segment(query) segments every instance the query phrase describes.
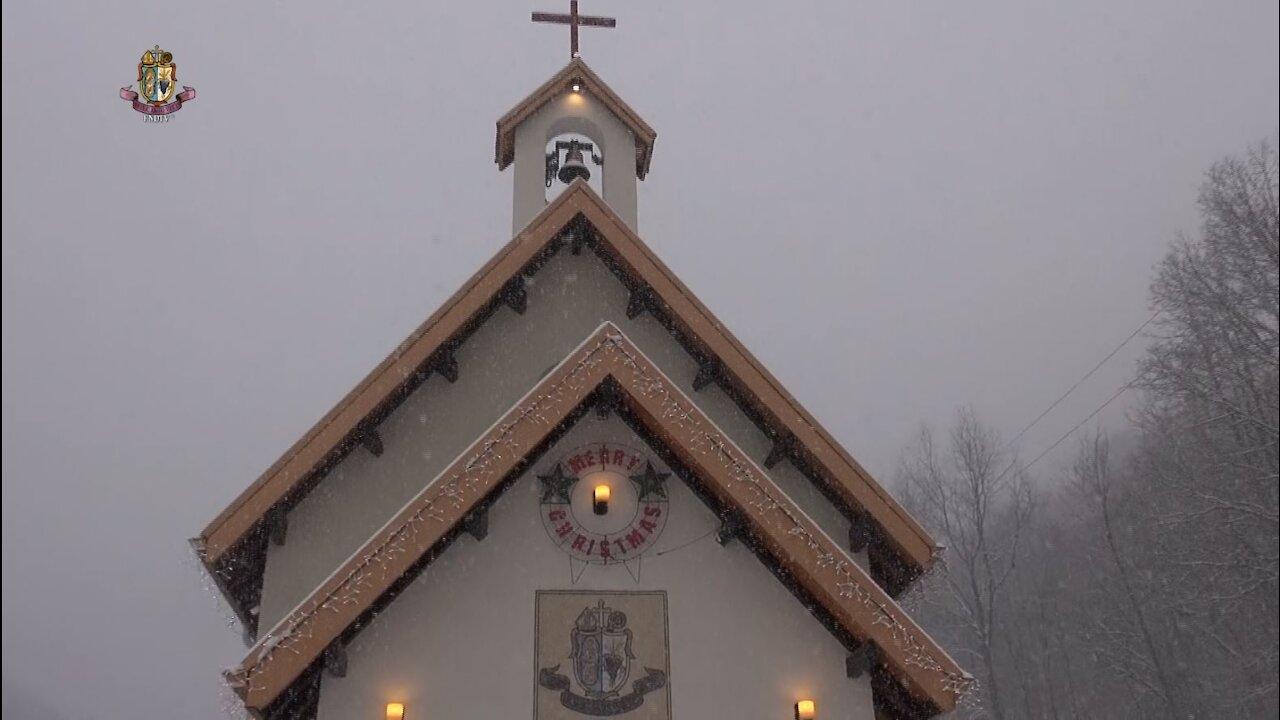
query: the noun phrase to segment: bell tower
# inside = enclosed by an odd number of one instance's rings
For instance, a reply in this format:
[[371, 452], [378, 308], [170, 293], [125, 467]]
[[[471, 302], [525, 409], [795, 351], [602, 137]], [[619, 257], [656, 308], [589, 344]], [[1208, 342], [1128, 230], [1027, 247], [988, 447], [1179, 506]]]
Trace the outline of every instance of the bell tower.
[[495, 159], [500, 170], [513, 165], [513, 235], [518, 233], [547, 205], [546, 190], [558, 183], [565, 184], [599, 175], [604, 201], [633, 231], [637, 231], [637, 181], [646, 178], [657, 134], [579, 58], [575, 57], [564, 68], [498, 120]]

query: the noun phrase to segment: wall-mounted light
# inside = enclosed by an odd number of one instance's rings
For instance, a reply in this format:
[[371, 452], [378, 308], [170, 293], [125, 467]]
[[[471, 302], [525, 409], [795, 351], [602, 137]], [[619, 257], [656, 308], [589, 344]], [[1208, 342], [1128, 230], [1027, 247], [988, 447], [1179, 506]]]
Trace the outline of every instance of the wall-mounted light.
[[403, 720], [405, 716], [405, 707], [403, 703], [395, 702], [386, 704], [386, 720]]
[[816, 716], [816, 708], [814, 700], [800, 700], [795, 705], [795, 720], [814, 720]]
[[595, 515], [605, 515], [608, 511], [608, 504], [610, 497], [610, 487], [605, 484], [598, 484], [593, 491], [593, 507]]
[[581, 83], [575, 80], [571, 85], [572, 92], [576, 93], [580, 93], [582, 89]]

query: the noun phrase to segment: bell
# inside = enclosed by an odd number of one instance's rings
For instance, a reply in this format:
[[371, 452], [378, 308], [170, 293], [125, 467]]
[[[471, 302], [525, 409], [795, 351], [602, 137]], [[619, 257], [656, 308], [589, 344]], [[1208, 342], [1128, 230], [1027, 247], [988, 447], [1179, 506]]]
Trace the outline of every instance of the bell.
[[562, 183], [569, 184], [575, 179], [580, 178], [587, 182], [590, 178], [591, 174], [584, 160], [582, 149], [576, 142], [572, 142], [566, 152], [565, 161], [561, 166], [557, 176]]

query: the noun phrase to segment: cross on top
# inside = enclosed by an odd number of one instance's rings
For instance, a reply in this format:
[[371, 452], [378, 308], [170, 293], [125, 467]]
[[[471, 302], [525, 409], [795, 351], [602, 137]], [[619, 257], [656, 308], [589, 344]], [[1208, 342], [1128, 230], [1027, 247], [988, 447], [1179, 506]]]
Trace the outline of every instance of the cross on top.
[[611, 28], [616, 27], [616, 18], [578, 15], [578, 0], [570, 0], [570, 14], [532, 12], [532, 22], [540, 22], [570, 25], [571, 59], [579, 57], [578, 38], [578, 26], [604, 27]]

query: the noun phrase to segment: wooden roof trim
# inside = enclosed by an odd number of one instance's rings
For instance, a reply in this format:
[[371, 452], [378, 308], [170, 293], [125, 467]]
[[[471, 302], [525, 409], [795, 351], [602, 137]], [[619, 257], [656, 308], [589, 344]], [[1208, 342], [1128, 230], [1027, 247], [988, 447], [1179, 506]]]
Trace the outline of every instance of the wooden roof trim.
[[580, 58], [575, 58], [559, 72], [538, 88], [497, 121], [495, 145], [495, 160], [500, 170], [504, 169], [514, 160], [514, 136], [517, 127], [560, 94], [567, 92], [567, 86], [575, 78], [581, 80], [585, 91], [592, 97], [597, 99], [630, 130], [635, 140], [636, 176], [643, 181], [649, 170], [657, 132], [650, 126]]
[[314, 471], [356, 426], [481, 309], [580, 213], [592, 224], [617, 261], [652, 288], [684, 332], [707, 349], [754, 398], [756, 406], [796, 438], [796, 450], [834, 482], [836, 491], [864, 508], [880, 524], [889, 543], [922, 572], [932, 565], [934, 546], [932, 538], [815, 420], [609, 208], [586, 184], [577, 180], [425, 322], [280, 459], [207, 526], [197, 541], [202, 559], [210, 570], [271, 508]]
[[795, 449], [820, 470], [840, 482], [836, 490], [866, 509], [886, 530], [887, 540], [923, 571], [931, 567], [936, 546], [930, 534], [858, 463], [709, 310], [696, 296], [603, 201], [592, 193], [583, 214], [601, 233], [633, 275], [644, 279], [669, 308], [674, 319], [688, 335], [705, 346], [708, 354], [724, 363], [725, 368], [756, 398], [758, 409], [767, 413], [772, 421], [785, 428], [797, 440]]
[[403, 342], [264, 473], [208, 524], [196, 540], [201, 557], [209, 568], [227, 552], [278, 502], [295, 486], [305, 480], [369, 413], [384, 401], [464, 324], [480, 311], [508, 280], [516, 275], [556, 231], [547, 231], [549, 227], [563, 228], [578, 212], [573, 193], [566, 191], [545, 209], [540, 219], [532, 223], [479, 270], [443, 305], [407, 337]]
[[613, 378], [628, 409], [675, 453], [724, 504], [738, 511], [766, 548], [845, 631], [862, 642], [874, 642], [892, 673], [912, 695], [930, 702], [939, 712], [951, 711], [973, 682], [938, 645], [808, 517], [721, 430], [615, 326], [606, 322], [422, 491], [249, 651], [241, 666], [227, 673], [227, 681], [257, 717], [296, 680], [316, 658], [422, 557], [523, 463], [528, 453], [545, 441], [601, 384]]

